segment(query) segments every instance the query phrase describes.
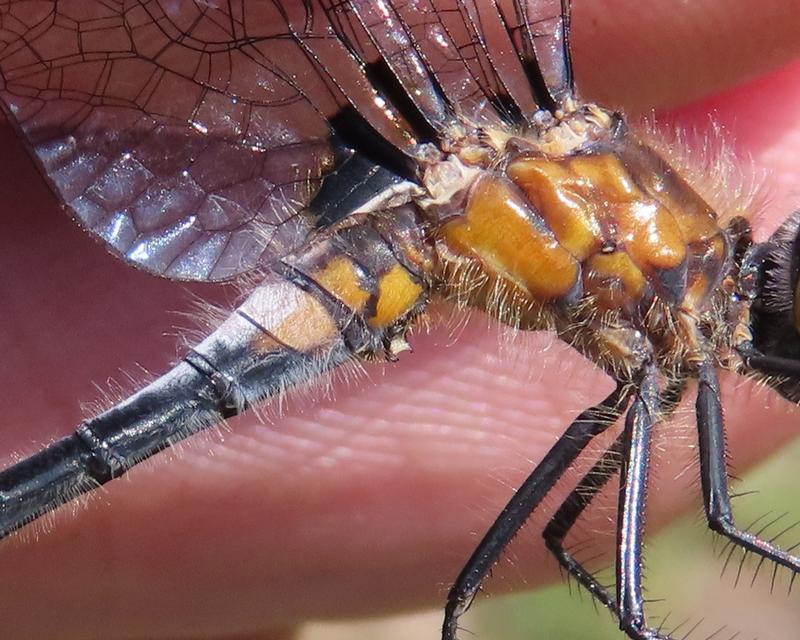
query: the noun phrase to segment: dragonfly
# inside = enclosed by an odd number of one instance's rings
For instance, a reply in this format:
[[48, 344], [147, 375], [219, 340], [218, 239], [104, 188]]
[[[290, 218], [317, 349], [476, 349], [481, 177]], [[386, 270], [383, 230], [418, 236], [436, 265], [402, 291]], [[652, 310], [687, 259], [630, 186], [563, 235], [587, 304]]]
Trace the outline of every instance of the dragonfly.
[[[58, 507], [119, 477], [152, 454], [353, 361], [396, 360], [409, 347], [406, 335], [436, 298], [487, 311], [518, 330], [552, 330], [614, 377], [617, 386], [606, 399], [577, 418], [516, 493], [457, 577], [446, 603], [443, 639], [455, 639], [461, 617], [502, 551], [585, 446], [618, 419], [624, 420], [623, 433], [553, 516], [543, 534], [557, 561], [618, 618], [622, 631], [632, 638], [670, 637], [648, 623], [642, 589], [643, 520], [653, 431], [695, 379], [703, 502], [712, 529], [749, 551], [797, 574], [798, 556], [738, 527], [731, 510], [717, 367], [760, 373], [783, 395], [796, 401], [798, 369], [793, 311], [797, 218], [792, 216], [769, 242], [756, 244], [745, 219], [722, 222], [717, 214], [654, 149], [630, 130], [621, 114], [578, 99], [570, 58], [570, 7], [566, 1], [415, 3], [369, 1], [241, 4], [191, 3], [41, 3], [22, 0], [0, 8], [0, 99], [49, 182], [76, 220], [128, 264], [168, 279], [209, 282], [243, 279], [249, 290], [238, 308], [167, 373], [128, 398], [80, 424], [74, 433], [0, 473], [0, 533], [8, 535]], [[612, 592], [568, 553], [562, 541], [604, 483], [620, 474], [616, 589]]]

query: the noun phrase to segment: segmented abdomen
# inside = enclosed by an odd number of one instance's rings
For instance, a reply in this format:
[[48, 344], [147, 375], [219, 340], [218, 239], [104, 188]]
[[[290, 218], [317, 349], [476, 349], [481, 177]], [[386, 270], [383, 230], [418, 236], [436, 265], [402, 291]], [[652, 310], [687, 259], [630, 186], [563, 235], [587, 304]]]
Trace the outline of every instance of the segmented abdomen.
[[[261, 283], [221, 327], [193, 350], [235, 388], [246, 406], [291, 385], [296, 380], [283, 378], [298, 367], [287, 366], [294, 361], [304, 361], [316, 368], [325, 368], [353, 356], [368, 359], [394, 356], [405, 344], [403, 338], [411, 319], [424, 309], [428, 298], [432, 257], [414, 207], [406, 206], [381, 214], [364, 215], [357, 224], [348, 219], [345, 224], [310, 241], [305, 247], [274, 264]], [[282, 360], [282, 368], [249, 382], [247, 366], [263, 367], [276, 359]], [[310, 377], [314, 373], [305, 369], [303, 377]]]
[[304, 249], [276, 263], [248, 298], [222, 325], [171, 370], [124, 401], [81, 424], [74, 433], [0, 473], [0, 538], [81, 494], [124, 474], [131, 467], [177, 441], [354, 358], [391, 357], [404, 346], [403, 336], [412, 318], [426, 306], [431, 259], [412, 206], [381, 214], [363, 216], [308, 242]]

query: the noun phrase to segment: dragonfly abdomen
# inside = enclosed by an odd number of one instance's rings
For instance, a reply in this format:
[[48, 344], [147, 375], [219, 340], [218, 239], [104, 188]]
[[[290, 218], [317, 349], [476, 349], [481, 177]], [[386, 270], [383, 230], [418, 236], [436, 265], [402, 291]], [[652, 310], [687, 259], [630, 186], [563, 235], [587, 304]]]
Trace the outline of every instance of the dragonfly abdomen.
[[0, 473], [0, 538], [70, 500], [126, 473], [131, 467], [180, 440], [236, 414], [254, 404], [276, 396], [354, 358], [393, 358], [406, 347], [404, 336], [410, 322], [427, 304], [432, 259], [412, 205], [393, 209], [390, 215], [367, 214], [311, 239], [304, 247], [273, 265], [253, 292], [211, 335], [193, 349], [174, 368], [121, 403], [84, 422], [74, 433]]
[[[409, 322], [426, 307], [432, 277], [433, 255], [415, 206], [403, 205], [388, 212], [364, 215], [361, 222], [348, 221], [324, 238], [281, 260], [276, 270], [284, 279], [314, 299], [326, 309], [332, 323], [336, 325], [349, 349], [356, 355], [363, 358], [395, 357], [394, 350], [402, 341]], [[274, 300], [268, 300], [261, 311], [267, 314], [276, 314]], [[304, 320], [292, 330], [303, 330], [314, 325]], [[276, 336], [281, 340], [281, 327], [276, 327]]]

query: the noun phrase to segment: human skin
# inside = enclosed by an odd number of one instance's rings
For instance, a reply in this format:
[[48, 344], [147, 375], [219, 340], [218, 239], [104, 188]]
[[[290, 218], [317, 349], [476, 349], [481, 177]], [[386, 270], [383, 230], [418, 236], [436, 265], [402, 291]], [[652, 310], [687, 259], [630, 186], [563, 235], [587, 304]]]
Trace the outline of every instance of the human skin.
[[[196, 437], [174, 454], [159, 455], [107, 487], [84, 508], [67, 509], [0, 544], [0, 618], [5, 638], [286, 638], [303, 620], [394, 612], [441, 603], [451, 581], [505, 501], [576, 415], [608, 394], [612, 382], [560, 343], [539, 335], [499, 336], [498, 328], [479, 316], [463, 327], [441, 326], [414, 336], [415, 353], [403, 355], [399, 364], [366, 366], [367, 375], [336, 382], [330, 397], [317, 389], [315, 401], [300, 397], [262, 423], [251, 414], [232, 421], [225, 433]], [[168, 282], [135, 270], [110, 255], [64, 215], [8, 126], [0, 130], [0, 198], [4, 228], [0, 243], [0, 382], [0, 467], [71, 431], [86, 414], [79, 402], [98, 399], [109, 377], [143, 379], [136, 363], [157, 374], [180, 353], [175, 328], [193, 324], [172, 312], [189, 310], [194, 296], [223, 300], [219, 287]], [[800, 39], [791, 1], [658, 2], [637, 14], [633, 0], [616, 0], [575, 8], [576, 74], [584, 95], [627, 108], [673, 107], [755, 77], [800, 55]], [[735, 133], [734, 150], [771, 174], [767, 182], [773, 198], [755, 224], [763, 237], [789, 212], [792, 186], [800, 184], [800, 69], [797, 65], [672, 114], [669, 119], [683, 126], [709, 130], [708, 111]], [[765, 457], [799, 432], [789, 406], [766, 392], [755, 393], [728, 374], [723, 376], [730, 448], [737, 473]], [[558, 574], [541, 545], [529, 544], [511, 575], [524, 574], [528, 587], [550, 583]], [[670, 482], [655, 497], [648, 524], [655, 527], [684, 510], [697, 496]], [[695, 452], [684, 444], [671, 448], [659, 474], [670, 477], [685, 467]], [[609, 530], [604, 509], [586, 528]], [[551, 509], [566, 492], [565, 485], [546, 502]], [[725, 6], [725, 20], [714, 16]]]

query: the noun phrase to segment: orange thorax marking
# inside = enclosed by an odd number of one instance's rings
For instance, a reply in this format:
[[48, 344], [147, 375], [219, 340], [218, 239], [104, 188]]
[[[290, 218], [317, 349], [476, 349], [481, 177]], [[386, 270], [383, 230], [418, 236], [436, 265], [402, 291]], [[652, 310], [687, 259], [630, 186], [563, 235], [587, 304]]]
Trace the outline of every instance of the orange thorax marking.
[[485, 273], [512, 282], [538, 302], [550, 302], [567, 296], [579, 287], [602, 309], [630, 308], [643, 299], [648, 290], [673, 301], [699, 305], [713, 282], [697, 267], [701, 262], [723, 264], [726, 249], [713, 212], [685, 183], [673, 177], [663, 185], [646, 181], [651, 163], [667, 165], [652, 150], [632, 139], [619, 140], [619, 154], [611, 151], [554, 159], [536, 156], [513, 159], [503, 173], [485, 174], [473, 187], [463, 214], [442, 224], [439, 237], [445, 244], [444, 257], [452, 254], [478, 262]]
[[618, 158], [610, 153], [559, 160], [532, 158], [515, 161], [508, 168], [508, 175], [519, 185], [553, 230], [560, 242], [582, 262], [605, 246], [626, 252], [640, 268], [647, 271], [675, 268], [681, 265], [686, 256], [685, 241], [676, 221], [666, 208], [642, 192], [637, 186]]
[[536, 299], [551, 300], [565, 296], [574, 286], [579, 273], [579, 266], [575, 259], [541, 223], [537, 224], [536, 215], [508, 180], [496, 177], [484, 177], [474, 186], [464, 215], [445, 223], [441, 229], [440, 236], [452, 252], [470, 258], [477, 259], [489, 274], [506, 279]]

